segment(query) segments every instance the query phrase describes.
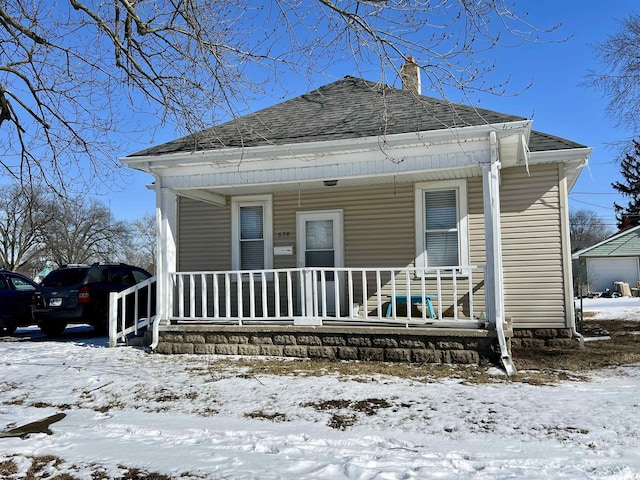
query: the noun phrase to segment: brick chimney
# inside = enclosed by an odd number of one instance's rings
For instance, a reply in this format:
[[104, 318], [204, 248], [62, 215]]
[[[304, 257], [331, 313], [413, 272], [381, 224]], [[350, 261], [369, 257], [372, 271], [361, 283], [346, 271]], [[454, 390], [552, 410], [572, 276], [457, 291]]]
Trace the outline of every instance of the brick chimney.
[[420, 70], [413, 57], [411, 55], [402, 66], [400, 72], [402, 83], [402, 89], [410, 91], [418, 95], [421, 95], [421, 85]]

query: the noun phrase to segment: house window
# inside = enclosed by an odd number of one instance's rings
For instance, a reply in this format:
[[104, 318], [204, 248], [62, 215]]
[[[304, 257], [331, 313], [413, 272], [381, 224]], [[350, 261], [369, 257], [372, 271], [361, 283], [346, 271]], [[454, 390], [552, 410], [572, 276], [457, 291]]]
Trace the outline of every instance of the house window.
[[466, 181], [449, 181], [416, 185], [415, 196], [416, 226], [416, 267], [446, 267], [468, 265], [467, 214]]
[[251, 197], [237, 197], [232, 200], [232, 269], [237, 270], [259, 270], [272, 268], [273, 263], [272, 256], [272, 201], [270, 196], [253, 196]]

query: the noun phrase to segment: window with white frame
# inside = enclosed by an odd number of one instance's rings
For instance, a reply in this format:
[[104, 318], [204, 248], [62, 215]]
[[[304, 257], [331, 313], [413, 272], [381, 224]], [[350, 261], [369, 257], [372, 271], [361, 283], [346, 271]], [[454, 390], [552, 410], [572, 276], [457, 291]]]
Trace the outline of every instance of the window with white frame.
[[417, 184], [415, 191], [416, 231], [416, 267], [446, 267], [468, 265], [467, 208], [466, 181], [431, 182], [427, 184]]
[[273, 248], [272, 243], [272, 201], [271, 196], [252, 196], [250, 197], [237, 197], [232, 199], [232, 269], [237, 270], [259, 270], [272, 268], [273, 263], [272, 252]]

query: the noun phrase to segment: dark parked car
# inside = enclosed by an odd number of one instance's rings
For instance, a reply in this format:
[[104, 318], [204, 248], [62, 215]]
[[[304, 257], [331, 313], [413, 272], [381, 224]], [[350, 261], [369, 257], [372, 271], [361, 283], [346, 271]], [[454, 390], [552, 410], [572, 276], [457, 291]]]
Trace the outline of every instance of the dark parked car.
[[151, 277], [149, 273], [141, 268], [125, 264], [99, 264], [87, 265], [67, 265], [51, 272], [44, 278], [34, 294], [33, 316], [44, 335], [53, 337], [61, 335], [68, 324], [88, 324], [93, 326], [97, 333], [104, 334], [108, 332], [109, 312], [109, 293], [121, 291]]
[[28, 326], [34, 323], [31, 312], [32, 294], [38, 286], [35, 282], [24, 276], [1, 268], [0, 273], [0, 334], [9, 335], [13, 334], [18, 327]]

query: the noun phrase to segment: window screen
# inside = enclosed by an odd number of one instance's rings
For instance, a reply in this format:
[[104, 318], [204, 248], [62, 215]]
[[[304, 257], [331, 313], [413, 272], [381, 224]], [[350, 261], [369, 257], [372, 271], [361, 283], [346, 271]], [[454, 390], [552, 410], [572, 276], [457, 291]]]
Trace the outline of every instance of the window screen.
[[448, 266], [454, 266], [459, 265], [459, 258], [457, 204], [456, 190], [443, 190], [439, 191], [424, 191], [425, 213], [425, 245], [427, 257], [427, 265], [431, 267]]
[[240, 206], [240, 268], [243, 270], [249, 270], [264, 269], [264, 264], [265, 247], [264, 244], [264, 208], [261, 204], [251, 206]]

